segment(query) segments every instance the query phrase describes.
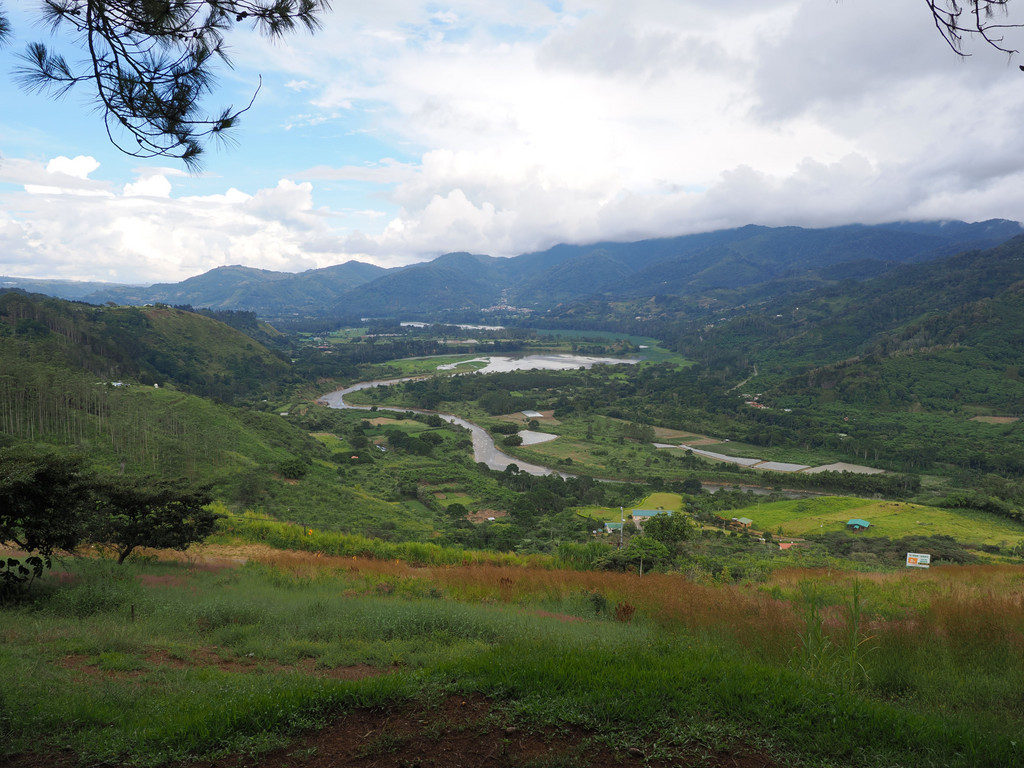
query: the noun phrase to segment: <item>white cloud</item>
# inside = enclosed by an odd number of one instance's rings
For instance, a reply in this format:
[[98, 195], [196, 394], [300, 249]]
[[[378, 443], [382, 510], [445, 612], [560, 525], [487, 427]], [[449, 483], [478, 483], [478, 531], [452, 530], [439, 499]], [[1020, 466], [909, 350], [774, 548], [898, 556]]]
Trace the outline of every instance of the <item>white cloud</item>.
[[78, 156], [72, 159], [62, 156], [58, 156], [47, 163], [46, 169], [47, 173], [57, 175], [64, 175], [79, 179], [85, 179], [94, 171], [99, 168], [100, 164], [94, 157]]
[[19, 199], [10, 194], [0, 195], [0, 211], [15, 211], [0, 215], [0, 274], [27, 276], [108, 279], [132, 283], [176, 281], [220, 265], [242, 263], [285, 271], [296, 271], [330, 264], [341, 259], [328, 245], [338, 240], [323, 222], [324, 213], [313, 206], [311, 184], [282, 180], [274, 187], [249, 195], [232, 188], [218, 194], [172, 198], [170, 182], [161, 173], [143, 173], [138, 180], [125, 186], [122, 194], [109, 194], [102, 199], [81, 197], [76, 190], [58, 190]]
[[124, 193], [125, 197], [140, 196], [163, 198], [168, 198], [172, 189], [170, 181], [163, 174], [153, 174], [139, 179], [137, 182], [125, 185]]
[[266, 82], [236, 153], [238, 177], [192, 179], [162, 168], [134, 168], [132, 178], [119, 178], [112, 162], [67, 151], [49, 162], [10, 156], [0, 166], [0, 181], [34, 193], [4, 192], [0, 209], [0, 271], [17, 273], [19, 264], [55, 272], [169, 280], [232, 262], [273, 269], [302, 269], [362, 257], [387, 265], [408, 263], [456, 249], [509, 256], [558, 243], [662, 236], [751, 223], [816, 226], [913, 218], [1024, 218], [1024, 76], [1002, 57], [975, 46], [971, 60], [959, 61], [935, 32], [925, 4], [870, 0], [832, 3], [815, 0], [565, 0], [561, 3], [515, 0], [454, 0], [445, 3], [383, 0], [337, 9], [316, 37], [293, 36], [271, 46], [249, 35], [232, 38], [237, 82], [249, 88], [259, 70]]

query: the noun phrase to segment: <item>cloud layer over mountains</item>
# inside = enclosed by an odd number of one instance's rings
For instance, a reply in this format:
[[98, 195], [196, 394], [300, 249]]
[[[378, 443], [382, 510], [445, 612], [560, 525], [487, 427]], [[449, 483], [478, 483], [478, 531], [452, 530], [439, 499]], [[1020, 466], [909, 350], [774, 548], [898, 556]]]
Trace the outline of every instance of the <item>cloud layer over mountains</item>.
[[[222, 74], [218, 98], [240, 104], [261, 74], [264, 85], [233, 150], [211, 153], [205, 176], [191, 177], [175, 169], [129, 161], [109, 149], [95, 116], [75, 98], [57, 104], [0, 85], [6, 107], [0, 121], [0, 274], [138, 282], [175, 281], [226, 263], [293, 272], [358, 259], [390, 267], [458, 250], [507, 257], [564, 242], [581, 243], [683, 234], [748, 224], [818, 226], [914, 219], [1024, 219], [1024, 74], [1005, 57], [975, 44], [967, 61], [959, 61], [935, 31], [926, 4], [860, 0], [836, 4], [812, 0], [727, 0], [712, 4], [676, 0], [428, 3], [392, 0], [335, 7], [320, 34], [271, 45], [247, 35], [231, 39], [236, 70]], [[17, 31], [30, 22], [11, 9]], [[0, 60], [9, 69], [16, 44]]]

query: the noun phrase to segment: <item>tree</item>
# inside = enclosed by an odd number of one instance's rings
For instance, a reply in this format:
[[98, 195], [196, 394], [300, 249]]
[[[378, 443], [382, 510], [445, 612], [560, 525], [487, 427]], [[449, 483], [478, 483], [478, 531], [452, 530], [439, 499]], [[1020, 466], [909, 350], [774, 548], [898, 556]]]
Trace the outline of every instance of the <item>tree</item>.
[[965, 36], [972, 37], [977, 34], [990, 46], [1004, 53], [1011, 54], [1018, 52], [1004, 42], [1004, 31], [1024, 26], [1020, 23], [1009, 23], [1008, 8], [1010, 0], [926, 0], [931, 11], [936, 28], [953, 51], [962, 56], [971, 55], [964, 50]]
[[208, 488], [195, 488], [165, 481], [154, 481], [147, 479], [117, 479], [98, 483], [96, 488], [97, 502], [96, 511], [89, 525], [88, 538], [98, 545], [109, 548], [116, 554], [118, 563], [122, 563], [138, 547], [167, 548], [184, 551], [193, 543], [200, 542], [213, 532], [216, 521], [220, 516], [205, 508], [212, 499]]
[[644, 535], [669, 547], [691, 538], [693, 534], [693, 526], [686, 515], [680, 513], [672, 514], [661, 513], [651, 517], [644, 525]]
[[50, 568], [52, 554], [73, 550], [81, 540], [83, 523], [89, 504], [92, 482], [84, 470], [83, 457], [62, 455], [52, 451], [41, 451], [23, 448], [0, 449], [0, 545], [13, 545], [29, 554], [23, 559], [9, 557], [0, 562], [0, 597], [41, 576], [44, 569]]
[[625, 548], [610, 551], [598, 559], [595, 564], [598, 569], [624, 571], [636, 570], [641, 575], [659, 564], [668, 560], [671, 554], [665, 545], [648, 537], [634, 537]]
[[465, 520], [468, 514], [468, 509], [462, 504], [458, 502], [448, 505], [445, 511], [448, 516], [454, 520]]
[[277, 468], [278, 473], [285, 478], [295, 480], [300, 480], [306, 476], [310, 467], [310, 461], [300, 458], [292, 457], [278, 463]]
[[[269, 38], [277, 38], [302, 26], [311, 32], [321, 27], [321, 15], [330, 8], [328, 0], [45, 0], [40, 11], [41, 20], [55, 33], [64, 33], [88, 54], [83, 64], [72, 64], [60, 53], [39, 42], [30, 43], [21, 57], [23, 64], [15, 73], [27, 91], [47, 91], [60, 97], [81, 83], [92, 89], [110, 141], [124, 153], [141, 158], [170, 157], [182, 160], [188, 167], [196, 170], [207, 139], [225, 140], [253, 101], [238, 110], [230, 106], [213, 115], [201, 110], [201, 99], [213, 90], [215, 62], [230, 66], [224, 35], [236, 25], [248, 24]], [[0, 9], [0, 45], [11, 39], [10, 22]]]

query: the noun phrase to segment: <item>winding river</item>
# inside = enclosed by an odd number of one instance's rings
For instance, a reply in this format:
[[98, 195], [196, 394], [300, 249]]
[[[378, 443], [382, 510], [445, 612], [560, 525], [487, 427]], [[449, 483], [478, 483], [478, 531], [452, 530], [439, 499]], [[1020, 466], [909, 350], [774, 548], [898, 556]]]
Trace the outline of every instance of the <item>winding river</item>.
[[[513, 463], [522, 471], [535, 475], [558, 474], [568, 478], [572, 476], [544, 466], [532, 464], [511, 456], [499, 450], [490, 434], [483, 428], [456, 415], [426, 410], [411, 408], [378, 406], [376, 410], [403, 413], [435, 414], [446, 421], [468, 429], [471, 435], [475, 461], [485, 463], [490, 469], [502, 471]], [[596, 364], [635, 364], [638, 359], [603, 358], [574, 355], [532, 355], [520, 358], [490, 357], [488, 367], [476, 373], [503, 372], [518, 370], [568, 370], [591, 367]], [[357, 406], [345, 402], [345, 396], [354, 392], [375, 387], [388, 386], [412, 380], [419, 377], [406, 377], [386, 380], [365, 381], [321, 396], [318, 400], [332, 408], [370, 411], [372, 406]]]
[[[513, 463], [522, 471], [537, 476], [555, 474], [568, 478], [576, 476], [544, 466], [529, 463], [498, 450], [493, 437], [483, 428], [457, 415], [415, 408], [379, 406], [375, 410], [399, 413], [410, 412], [429, 415], [436, 415], [448, 422], [470, 430], [475, 461], [484, 463], [491, 469], [501, 471]], [[567, 370], [590, 367], [595, 364], [629, 364], [639, 362], [634, 359], [596, 358], [574, 355], [535, 355], [522, 358], [491, 357], [489, 365], [482, 372], [490, 372], [535, 369]], [[424, 378], [418, 376], [361, 382], [326, 394], [319, 398], [319, 402], [336, 409], [350, 409], [371, 412], [372, 406], [355, 405], [345, 402], [345, 395], [365, 389], [391, 385]], [[802, 498], [822, 495], [814, 491], [787, 491], [784, 495], [788, 498]], [[759, 495], [773, 493], [767, 488], [745, 485], [744, 489]], [[733, 486], [714, 483], [703, 483], [704, 490], [713, 491]], [[746, 460], [722, 455], [721, 459], [765, 464], [758, 459]], [[656, 444], [655, 447], [680, 447]], [[694, 448], [694, 453], [709, 453]]]

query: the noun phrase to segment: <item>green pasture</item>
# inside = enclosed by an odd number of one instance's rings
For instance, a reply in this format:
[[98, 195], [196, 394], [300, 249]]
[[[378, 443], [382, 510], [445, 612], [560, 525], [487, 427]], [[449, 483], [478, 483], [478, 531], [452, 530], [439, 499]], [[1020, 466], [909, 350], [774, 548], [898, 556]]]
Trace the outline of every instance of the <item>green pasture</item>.
[[369, 436], [382, 434], [390, 430], [396, 429], [411, 435], [435, 429], [420, 421], [384, 411], [363, 413], [363, 420], [370, 423], [370, 427], [363, 432]]
[[[636, 509], [654, 510], [661, 509], [675, 513], [681, 509], [683, 504], [683, 498], [680, 494], [664, 492], [657, 492], [648, 495], [635, 503], [623, 508], [624, 519], [628, 520], [631, 510]], [[587, 506], [574, 508], [576, 512], [584, 516], [609, 522], [620, 522], [620, 508]]]
[[677, 511], [682, 507], [683, 499], [681, 495], [676, 493], [662, 492], [656, 492], [647, 496], [633, 507], [637, 509], [654, 510], [660, 509]]
[[[975, 617], [986, 628], [985, 641], [922, 604], [911, 616], [921, 632], [864, 635], [854, 622], [851, 638], [825, 636], [815, 610], [830, 603], [866, 619], [877, 616], [870, 604], [887, 598], [877, 589], [857, 604], [843, 585], [806, 583], [770, 601], [750, 600], [732, 587], [692, 588], [684, 581], [656, 581], [546, 570], [534, 576], [511, 558], [503, 569], [406, 568], [394, 560], [403, 546], [379, 543], [378, 563], [294, 567], [253, 564], [222, 570], [193, 569], [187, 563], [71, 561], [67, 579], [46, 578], [24, 602], [0, 606], [0, 672], [6, 682], [0, 701], [0, 761], [31, 749], [42, 756], [69, 753], [88, 765], [163, 766], [205, 761], [234, 763], [240, 755], [258, 766], [260, 756], [355, 710], [385, 712], [412, 705], [428, 707], [453, 695], [486, 699], [501, 723], [552, 735], [568, 732], [615, 746], [626, 763], [628, 746], [665, 764], [689, 764], [695, 751], [752, 750], [770, 764], [810, 768], [915, 765], [992, 768], [1017, 764], [1022, 718], [1014, 703], [1024, 672], [1012, 649], [1020, 618], [998, 610]], [[615, 600], [624, 588], [637, 609], [630, 621], [618, 621]], [[588, 763], [543, 755], [528, 765], [547, 768]], [[358, 664], [378, 675], [349, 681], [334, 674]], [[426, 545], [403, 545], [407, 557], [416, 547], [437, 558], [444, 552]], [[453, 565], [464, 563], [468, 553], [452, 551]], [[450, 727], [491, 728], [489, 722]], [[730, 620], [715, 623], [724, 609]]]
[[[369, 331], [367, 326], [352, 328], [340, 328], [329, 333], [326, 338], [331, 343], [346, 343], [363, 336]], [[303, 336], [312, 337], [313, 334], [302, 334]]]
[[781, 527], [785, 535], [792, 536], [846, 530], [846, 522], [852, 518], [864, 519], [872, 525], [857, 535], [882, 536], [893, 539], [916, 535], [948, 535], [961, 542], [984, 544], [997, 544], [1017, 541], [1024, 536], [1024, 525], [987, 513], [968, 510], [950, 510], [902, 502], [871, 500], [849, 497], [822, 497], [805, 499], [769, 502], [731, 511], [728, 516], [750, 518], [754, 529], [775, 533]]
[[[425, 375], [450, 375], [454, 372], [463, 372], [485, 368], [486, 362], [469, 362], [484, 355], [476, 354], [464, 354], [462, 355], [444, 355], [425, 357], [397, 359], [374, 366], [368, 366], [365, 373], [371, 377], [399, 377]], [[438, 366], [454, 364], [458, 367], [448, 371], [438, 370]]]

